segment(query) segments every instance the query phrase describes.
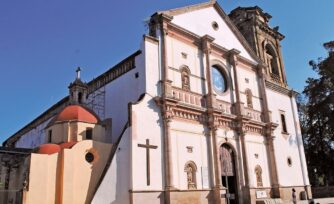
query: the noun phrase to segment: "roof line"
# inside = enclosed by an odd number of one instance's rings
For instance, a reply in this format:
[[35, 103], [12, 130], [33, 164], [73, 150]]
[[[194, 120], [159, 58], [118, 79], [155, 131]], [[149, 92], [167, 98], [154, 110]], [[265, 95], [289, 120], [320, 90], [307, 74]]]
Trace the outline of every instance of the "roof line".
[[215, 2], [214, 7], [223, 18], [228, 26], [232, 31], [240, 42], [254, 59], [257, 63], [263, 63], [262, 61], [257, 55], [253, 49], [252, 49], [247, 41], [244, 36], [243, 36], [239, 30], [230, 19], [229, 17], [224, 11], [221, 6], [217, 3], [216, 4]]
[[[59, 109], [64, 106], [69, 102], [69, 96], [66, 96], [48, 109], [38, 116], [32, 121], [16, 132], [8, 138], [3, 142], [3, 146], [6, 146], [9, 141], [21, 136], [27, 132], [31, 129], [35, 127], [41, 123], [37, 122], [42, 119], [44, 117], [48, 117], [44, 121], [52, 117], [57, 114], [57, 109]], [[137, 50], [137, 51], [125, 58], [115, 65], [103, 73], [98, 76], [98, 77], [93, 79], [86, 84], [89, 86], [89, 90], [92, 92], [96, 90], [101, 87], [96, 86], [95, 88], [94, 84], [95, 84], [109, 73], [116, 68], [120, 66], [128, 60], [141, 54], [141, 50]], [[109, 83], [115, 79], [117, 79], [117, 77], [116, 77], [112, 80], [107, 83]], [[52, 111], [56, 111], [53, 114]], [[102, 86], [102, 83], [98, 83], [101, 84]]]
[[165, 13], [164, 14], [175, 16], [176, 15], [177, 15], [192, 11], [209, 7], [215, 4], [216, 2], [216, 0], [211, 0], [209, 1], [200, 3], [186, 6], [181, 7], [173, 9], [161, 11], [155, 12], [159, 14]]

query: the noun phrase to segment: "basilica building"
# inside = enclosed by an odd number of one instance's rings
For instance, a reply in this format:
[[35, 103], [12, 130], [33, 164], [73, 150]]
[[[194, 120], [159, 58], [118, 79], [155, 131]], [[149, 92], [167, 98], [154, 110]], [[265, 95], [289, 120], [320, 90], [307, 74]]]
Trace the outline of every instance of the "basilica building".
[[258, 7], [237, 7], [228, 16], [215, 0], [200, 4], [154, 13], [149, 20], [149, 32], [143, 36], [140, 49], [96, 78], [86, 83], [81, 79], [79, 68], [76, 77], [69, 87], [69, 94], [5, 141], [0, 149], [0, 185], [0, 203], [43, 203], [148, 204], [226, 204], [285, 203], [292, 201], [292, 189], [296, 190], [297, 200], [306, 200], [312, 197], [307, 171], [295, 97], [297, 93], [288, 87], [280, 43], [284, 38], [277, 28], [268, 26], [271, 16]]

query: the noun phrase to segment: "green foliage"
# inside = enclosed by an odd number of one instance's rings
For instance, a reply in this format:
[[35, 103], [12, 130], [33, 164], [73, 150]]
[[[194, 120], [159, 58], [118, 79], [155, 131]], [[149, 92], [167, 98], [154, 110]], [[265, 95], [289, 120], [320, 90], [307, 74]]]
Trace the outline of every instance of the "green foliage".
[[328, 55], [325, 59], [320, 58], [316, 61], [310, 61], [309, 64], [318, 75], [318, 78], [307, 78], [307, 85], [303, 92], [305, 98], [300, 97], [298, 100], [300, 117], [301, 121], [301, 126], [304, 138], [305, 151], [308, 162], [309, 174], [312, 185], [319, 185], [319, 179], [322, 178], [325, 185], [334, 185], [334, 106], [334, 41], [324, 43], [324, 48], [328, 51]]

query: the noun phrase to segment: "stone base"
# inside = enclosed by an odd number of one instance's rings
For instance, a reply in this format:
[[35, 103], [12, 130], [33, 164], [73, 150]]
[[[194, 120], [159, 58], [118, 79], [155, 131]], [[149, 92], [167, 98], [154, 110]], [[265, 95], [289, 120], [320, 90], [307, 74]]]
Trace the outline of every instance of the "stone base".
[[[163, 191], [131, 191], [130, 196], [131, 204], [165, 204], [165, 198], [170, 198], [170, 204], [216, 204], [214, 198], [214, 189], [210, 190], [171, 190], [167, 192]], [[310, 199], [311, 192], [307, 192], [310, 190], [309, 186], [296, 186], [294, 187], [280, 187], [276, 190], [279, 194], [279, 198], [275, 197], [274, 193], [272, 188], [258, 188], [244, 189], [242, 194], [239, 195], [239, 203], [249, 204], [268, 203], [290, 203], [292, 200], [292, 188], [296, 189], [297, 200], [299, 201], [307, 199]], [[225, 204], [226, 202], [225, 193], [227, 192], [224, 190], [220, 190], [220, 203]], [[262, 197], [259, 197], [261, 194], [266, 196]]]
[[[165, 204], [165, 196], [169, 196], [170, 200], [170, 204], [216, 204], [214, 201], [214, 191], [212, 190], [173, 190], [166, 193], [163, 191], [132, 191], [130, 192], [130, 196], [131, 204]], [[221, 200], [221, 204], [225, 204], [225, 190], [221, 190], [220, 193]]]
[[[250, 200], [249, 202], [245, 201], [244, 203], [249, 203], [253, 204], [258, 203], [273, 203], [280, 202], [281, 200], [282, 203], [291, 202], [292, 200], [292, 189], [294, 188], [296, 191], [297, 200], [299, 201], [303, 200], [307, 200], [312, 198], [312, 194], [310, 191], [310, 186], [291, 186], [289, 187], [280, 187], [276, 189], [268, 188], [253, 188], [249, 189], [250, 195]], [[259, 193], [259, 191], [263, 195], [267, 195], [267, 197], [258, 197], [257, 192]]]
[[280, 187], [279, 190], [280, 194], [280, 198], [284, 201], [282, 202], [291, 201], [292, 199], [292, 189], [294, 188], [296, 191], [297, 201], [300, 200], [308, 200], [308, 193], [311, 194], [310, 192], [306, 192], [308, 191], [307, 186], [296, 186], [294, 187]]
[[164, 204], [164, 192], [162, 191], [131, 191], [130, 194], [130, 204]]

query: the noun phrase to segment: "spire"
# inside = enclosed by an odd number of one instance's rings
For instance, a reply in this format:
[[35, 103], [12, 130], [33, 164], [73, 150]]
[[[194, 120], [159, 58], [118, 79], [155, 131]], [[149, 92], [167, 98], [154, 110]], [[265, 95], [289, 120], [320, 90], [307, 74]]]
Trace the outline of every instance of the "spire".
[[81, 72], [81, 68], [79, 66], [76, 70], [76, 76], [75, 80], [71, 83], [70, 84], [68, 88], [69, 88], [70, 102], [72, 104], [85, 104], [88, 93], [88, 87], [86, 83], [82, 81], [81, 80], [80, 76]]

